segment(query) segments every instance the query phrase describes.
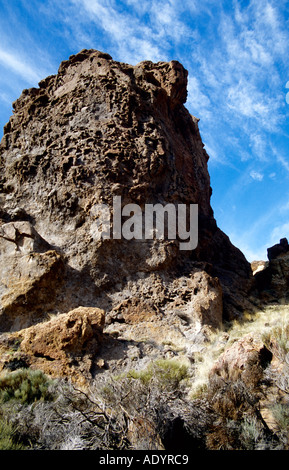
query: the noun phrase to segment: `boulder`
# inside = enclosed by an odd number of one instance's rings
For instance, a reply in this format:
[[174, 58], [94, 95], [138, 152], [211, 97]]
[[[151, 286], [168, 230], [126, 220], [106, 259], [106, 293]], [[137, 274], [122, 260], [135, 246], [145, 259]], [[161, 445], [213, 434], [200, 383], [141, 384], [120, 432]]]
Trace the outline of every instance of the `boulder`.
[[66, 376], [78, 381], [84, 378], [89, 378], [93, 361], [99, 350], [103, 335], [103, 330], [105, 318], [105, 313], [101, 309], [90, 307], [78, 307], [70, 312], [58, 315], [49, 320], [19, 331], [11, 335], [10, 340], [18, 341], [20, 344], [17, 354], [24, 355], [31, 368], [42, 370], [49, 375], [57, 377]]
[[225, 381], [230, 380], [232, 381], [240, 379], [250, 387], [258, 385], [264, 369], [268, 366], [272, 359], [272, 353], [267, 348], [259, 337], [255, 336], [250, 333], [233, 343], [233, 345], [227, 348], [224, 352], [217, 360], [211, 370], [210, 377], [219, 376]]

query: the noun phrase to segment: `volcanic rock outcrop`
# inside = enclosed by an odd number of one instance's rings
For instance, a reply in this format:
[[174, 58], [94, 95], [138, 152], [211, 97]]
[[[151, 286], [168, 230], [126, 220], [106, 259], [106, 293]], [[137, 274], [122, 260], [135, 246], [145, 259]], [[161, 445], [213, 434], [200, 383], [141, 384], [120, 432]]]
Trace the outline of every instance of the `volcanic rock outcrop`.
[[256, 272], [254, 276], [255, 284], [258, 290], [258, 295], [263, 303], [270, 302], [288, 302], [289, 294], [289, 247], [287, 238], [282, 238], [280, 242], [267, 249], [268, 260], [265, 264], [263, 269], [258, 272]]
[[[105, 309], [108, 331], [115, 329], [125, 336], [128, 330], [138, 324], [149, 325], [146, 335], [163, 321], [184, 336], [191, 338], [196, 324], [218, 326], [224, 318], [233, 318], [245, 308], [252, 279], [251, 267], [243, 255], [217, 226], [210, 203], [211, 189], [207, 165], [208, 157], [200, 136], [197, 118], [193, 117], [184, 106], [187, 94], [187, 72], [178, 61], [153, 63], [147, 60], [134, 66], [114, 61], [108, 54], [93, 50], [84, 50], [61, 63], [58, 73], [41, 81], [39, 87], [26, 90], [13, 104], [14, 113], [5, 127], [0, 149], [1, 153], [0, 167], [1, 265], [0, 293], [1, 299], [0, 324], [2, 332], [30, 326], [48, 313], [65, 313], [80, 306]], [[180, 250], [179, 239], [130, 239], [99, 236], [98, 206], [104, 204], [112, 209], [115, 195], [121, 197], [121, 205], [134, 204], [144, 210], [145, 204], [198, 204], [198, 246], [192, 250]]]

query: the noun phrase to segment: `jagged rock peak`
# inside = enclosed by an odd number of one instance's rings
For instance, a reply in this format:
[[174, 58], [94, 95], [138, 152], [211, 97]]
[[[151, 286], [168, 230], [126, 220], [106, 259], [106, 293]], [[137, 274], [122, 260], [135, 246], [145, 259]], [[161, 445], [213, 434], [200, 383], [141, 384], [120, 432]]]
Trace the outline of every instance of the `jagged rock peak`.
[[128, 64], [115, 62], [110, 55], [99, 51], [85, 49], [75, 55], [70, 56], [69, 60], [63, 61], [60, 65], [57, 75], [50, 76], [44, 79], [39, 82], [39, 89], [33, 88], [28, 90], [24, 90], [20, 98], [13, 103], [15, 111], [30, 97], [44, 96], [43, 91], [51, 91], [51, 85], [52, 83], [58, 87], [62, 80], [66, 76], [71, 77], [70, 72], [74, 73], [73, 68], [84, 65], [80, 72], [85, 74], [89, 71], [97, 74], [101, 76], [106, 76], [110, 67], [114, 68], [117, 75], [117, 70], [120, 66], [121, 70], [129, 76], [133, 75], [136, 82], [142, 82], [146, 81], [156, 87], [160, 87], [167, 92], [173, 103], [177, 105], [186, 101], [187, 93], [187, 79], [188, 73], [180, 63], [174, 60], [169, 62], [159, 62], [156, 64], [150, 61], [144, 61], [134, 66]]

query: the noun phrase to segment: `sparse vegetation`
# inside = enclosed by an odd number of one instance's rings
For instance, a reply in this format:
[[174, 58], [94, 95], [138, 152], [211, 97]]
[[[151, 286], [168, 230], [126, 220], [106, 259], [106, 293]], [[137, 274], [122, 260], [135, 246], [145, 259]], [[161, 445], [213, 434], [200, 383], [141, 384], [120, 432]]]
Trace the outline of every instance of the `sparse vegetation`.
[[171, 360], [159, 359], [149, 364], [149, 365], [145, 370], [137, 371], [131, 370], [127, 375], [128, 378], [139, 379], [144, 385], [148, 385], [150, 382], [155, 381], [160, 389], [160, 390], [165, 389], [175, 390], [179, 387], [180, 383], [189, 377], [188, 365], [176, 360]]
[[262, 338], [267, 347], [271, 349], [279, 360], [283, 362], [287, 359], [286, 357], [289, 351], [289, 320], [286, 322], [282, 322], [282, 324], [274, 327], [269, 331], [263, 334]]
[[15, 437], [15, 431], [12, 425], [7, 422], [8, 421], [2, 420], [0, 418], [0, 450], [23, 450], [25, 449], [24, 445], [17, 443], [17, 439]]
[[50, 381], [48, 379], [41, 371], [35, 371], [28, 369], [20, 369], [13, 372], [8, 372], [0, 378], [0, 402], [4, 403], [10, 400], [17, 400], [23, 403], [31, 403], [40, 400], [46, 400], [51, 398], [49, 390]]
[[[89, 389], [82, 390], [69, 382], [60, 380], [51, 382], [43, 373], [26, 368], [3, 374], [0, 379], [0, 449], [59, 449], [63, 450], [78, 449], [163, 449], [178, 450], [183, 449], [236, 450], [289, 449], [288, 345], [288, 309], [271, 307], [265, 311], [227, 326], [225, 330], [212, 333], [202, 351], [195, 353], [191, 364], [180, 357], [173, 359], [156, 359], [143, 368], [131, 370], [116, 377], [110, 374], [98, 375]], [[244, 375], [225, 371], [221, 375], [209, 373], [214, 362], [226, 348], [250, 332], [261, 337], [272, 353], [275, 361], [273, 366], [266, 364], [262, 370], [254, 368]], [[261, 400], [275, 422], [273, 428], [268, 425], [261, 412]]]
[[273, 416], [274, 416], [280, 428], [280, 430], [284, 431], [288, 431], [289, 427], [289, 403], [281, 404], [283, 403], [278, 403], [273, 406], [272, 409]]

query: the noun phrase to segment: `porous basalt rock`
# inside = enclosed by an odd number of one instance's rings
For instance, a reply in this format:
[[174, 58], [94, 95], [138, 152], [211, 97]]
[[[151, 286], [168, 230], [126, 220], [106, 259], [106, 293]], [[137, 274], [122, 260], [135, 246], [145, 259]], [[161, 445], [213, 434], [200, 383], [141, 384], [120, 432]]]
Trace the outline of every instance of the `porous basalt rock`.
[[[235, 317], [245, 308], [252, 279], [251, 267], [243, 255], [217, 226], [210, 203], [211, 190], [207, 164], [208, 158], [198, 128], [198, 119], [192, 116], [184, 106], [187, 94], [187, 72], [178, 61], [153, 63], [148, 60], [134, 66], [114, 61], [108, 54], [93, 50], [84, 50], [61, 63], [58, 73], [41, 81], [38, 88], [24, 90], [20, 98], [13, 103], [14, 113], [5, 127], [0, 147], [0, 192], [2, 232], [13, 231], [17, 224], [29, 223], [29, 230], [39, 234], [65, 265], [65, 274], [57, 274], [50, 286], [58, 288], [60, 275], [62, 284], [61, 291], [50, 304], [36, 297], [29, 303], [30, 313], [38, 309], [40, 302], [48, 312], [66, 312], [81, 305], [101, 307], [106, 310], [108, 323], [131, 324], [162, 318], [169, 314], [177, 321], [177, 309], [182, 310], [182, 325], [195, 319], [217, 326], [223, 318]], [[198, 204], [199, 236], [197, 248], [191, 251], [180, 251], [178, 240], [136, 240], [100, 239], [96, 236], [97, 222], [94, 209], [96, 204], [112, 205], [114, 196], [121, 196], [123, 206], [129, 203], [138, 204], [143, 211], [144, 204]], [[187, 294], [176, 305], [176, 284], [182, 276], [185, 280]], [[17, 316], [23, 307], [16, 302], [13, 306], [13, 315]], [[39, 259], [46, 257], [52, 250], [39, 252], [33, 248]], [[205, 288], [203, 296], [195, 289], [202, 284]], [[19, 279], [23, 279], [25, 268], [21, 269]]]

